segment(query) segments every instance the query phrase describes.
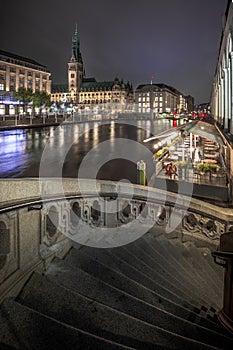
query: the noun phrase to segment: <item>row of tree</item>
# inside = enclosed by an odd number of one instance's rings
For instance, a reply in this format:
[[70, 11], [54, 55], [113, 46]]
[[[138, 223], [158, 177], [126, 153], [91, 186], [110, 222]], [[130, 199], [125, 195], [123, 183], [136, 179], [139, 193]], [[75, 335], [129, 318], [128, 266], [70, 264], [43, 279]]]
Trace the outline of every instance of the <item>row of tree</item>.
[[42, 108], [49, 107], [50, 107], [52, 103], [50, 99], [50, 95], [47, 92], [43, 91], [37, 91], [33, 92], [33, 91], [34, 90], [21, 87], [16, 91], [14, 93], [14, 98], [19, 101], [23, 104], [24, 112], [26, 112], [27, 105], [31, 105], [34, 114], [35, 108], [39, 108], [41, 113]]

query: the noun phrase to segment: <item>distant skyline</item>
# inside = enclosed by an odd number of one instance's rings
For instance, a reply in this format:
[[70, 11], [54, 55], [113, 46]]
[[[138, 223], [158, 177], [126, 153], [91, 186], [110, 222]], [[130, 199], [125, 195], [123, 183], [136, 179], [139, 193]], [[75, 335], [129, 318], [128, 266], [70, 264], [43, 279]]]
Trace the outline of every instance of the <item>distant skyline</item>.
[[80, 47], [87, 77], [94, 77], [99, 81], [112, 80], [116, 77], [133, 83], [134, 89], [140, 84], [150, 83], [152, 74], [154, 76], [153, 83], [162, 83], [173, 86], [185, 95], [191, 94], [195, 99], [195, 103], [201, 103], [208, 102], [210, 98], [211, 88], [217, 61], [222, 29], [222, 21], [226, 8], [227, 0], [130, 0], [88, 0], [46, 1], [22, 0], [1, 3], [1, 20], [0, 24], [1, 38], [0, 49], [33, 59], [46, 66], [52, 74], [52, 83], [57, 84], [67, 83], [67, 63], [71, 57], [72, 37], [77, 22], [80, 42]]

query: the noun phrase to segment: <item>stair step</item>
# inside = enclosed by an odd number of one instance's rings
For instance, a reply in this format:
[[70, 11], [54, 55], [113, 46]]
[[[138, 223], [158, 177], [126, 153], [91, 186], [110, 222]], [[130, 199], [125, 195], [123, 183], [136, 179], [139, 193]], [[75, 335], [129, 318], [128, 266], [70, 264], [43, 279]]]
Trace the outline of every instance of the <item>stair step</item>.
[[[169, 331], [175, 331], [169, 326], [174, 327], [175, 321], [179, 322], [181, 318], [183, 326], [185, 321], [190, 322], [195, 332], [200, 326], [214, 331], [220, 334], [224, 333], [222, 327], [193, 313], [181, 312], [178, 310], [179, 317], [176, 312], [172, 314], [164, 309], [161, 304], [157, 305], [156, 306], [109, 285], [93, 277], [81, 270], [77, 269], [74, 271], [68, 271], [63, 268], [53, 264], [46, 273], [46, 276], [52, 283], [57, 284], [80, 294], [96, 300], [101, 303], [116, 309], [124, 313], [155, 325], [159, 325], [163, 328], [164, 323]], [[182, 325], [180, 324], [177, 332], [181, 332]], [[177, 311], [174, 307], [171, 311]], [[189, 337], [193, 339], [193, 334]]]
[[[187, 261], [186, 261], [179, 255], [179, 251], [177, 251], [173, 245], [169, 241], [169, 240], [164, 237], [160, 236], [156, 237], [156, 240], [152, 237], [148, 235], [145, 235], [145, 240], [150, 244], [155, 251], [168, 260], [167, 265], [169, 263], [177, 268], [177, 269], [184, 277], [186, 279], [193, 285], [194, 290], [198, 291], [199, 288], [202, 296], [202, 299], [206, 300], [206, 304], [210, 308], [212, 305], [217, 310], [220, 306], [221, 302], [209, 289], [209, 287], [204, 286], [204, 281], [200, 279], [196, 270], [189, 265]], [[211, 297], [209, 296], [208, 293], [210, 293]], [[196, 282], [199, 281], [199, 283]]]
[[[179, 239], [171, 239], [169, 240], [163, 240], [163, 244], [167, 248], [169, 245], [169, 251], [173, 251], [173, 253], [179, 258], [179, 262], [182, 266], [186, 266], [186, 271], [190, 271], [190, 275], [193, 275], [193, 278], [196, 283], [195, 286], [200, 292], [203, 298], [208, 297], [209, 304], [213, 305], [214, 302], [217, 307], [221, 306], [222, 297], [220, 291], [219, 293], [220, 285], [216, 286], [213, 279], [211, 278], [212, 270], [208, 265], [208, 271], [203, 271], [201, 266], [202, 260], [200, 261], [201, 257], [198, 252], [198, 248], [194, 247], [194, 249], [189, 250], [181, 243]], [[208, 295], [205, 293], [208, 292]]]
[[[67, 268], [67, 263], [62, 261], [56, 261], [49, 267], [48, 273], [54, 269], [55, 273], [62, 271], [61, 273], [67, 273], [78, 274], [78, 278], [80, 278], [80, 274], [85, 273], [86, 277], [90, 279], [90, 283], [93, 284], [93, 291], [95, 291], [96, 285], [101, 285], [101, 292], [106, 291], [108, 286], [109, 290], [106, 296], [111, 295], [112, 289], [116, 289], [120, 291], [136, 298], [146, 303], [178, 316], [206, 327], [218, 331], [219, 327], [213, 320], [206, 320], [206, 313], [197, 308], [190, 308], [186, 305], [177, 304], [156, 293], [118, 273], [114, 273], [104, 266], [98, 265], [95, 270], [86, 268], [87, 272], [79, 269], [78, 264], [73, 265], [73, 270]], [[71, 278], [70, 283], [75, 282]], [[79, 287], [81, 288], [82, 284], [80, 283]]]
[[209, 265], [204, 259], [200, 251], [195, 246], [191, 245], [189, 245], [189, 247], [183, 245], [180, 241], [176, 241], [174, 240], [173, 244], [181, 249], [182, 249], [182, 256], [184, 256], [186, 261], [187, 261], [197, 270], [199, 275], [204, 282], [205, 282], [206, 290], [213, 291], [214, 291], [218, 299], [222, 301], [223, 294], [222, 296], [223, 285], [223, 282], [219, 282], [219, 280], [214, 269], [216, 264], [212, 260], [212, 266]]
[[121, 350], [134, 349], [134, 348], [121, 345], [91, 334], [87, 331], [76, 329], [50, 317], [46, 316], [35, 310], [20, 304], [18, 302], [11, 300], [7, 300], [1, 305], [0, 312], [0, 341], [7, 346], [23, 350], [51, 350], [60, 349], [83, 350], [91, 350], [95, 349], [102, 350]]
[[206, 302], [201, 298], [201, 294], [196, 291], [193, 287], [178, 271], [173, 269], [173, 273], [169, 272], [164, 265], [160, 264], [153, 260], [152, 254], [148, 254], [148, 250], [140, 248], [141, 239], [138, 243], [134, 242], [134, 243], [124, 247], [129, 255], [132, 255], [133, 259], [131, 259], [133, 262], [138, 261], [137, 268], [142, 272], [143, 270], [148, 273], [148, 275], [152, 277], [152, 279], [155, 274], [159, 274], [165, 278], [176, 288], [182, 291], [181, 295], [185, 294], [189, 299], [191, 295], [193, 299], [200, 301], [201, 304]]
[[[93, 299], [52, 283], [48, 279], [35, 273], [19, 298], [21, 303], [63, 323], [65, 323], [75, 328], [81, 329], [115, 342], [134, 347], [143, 346], [137, 342], [143, 342], [146, 349], [152, 349], [156, 344], [169, 347], [172, 346], [176, 348], [184, 345], [190, 349], [196, 348], [198, 344], [200, 350], [206, 344], [221, 348], [224, 346], [233, 347], [233, 340], [217, 333], [168, 314], [167, 313], [159, 314], [159, 310], [155, 311], [148, 307], [143, 315], [143, 311], [137, 310], [140, 315], [140, 319], [136, 317], [117, 310]], [[128, 334], [130, 334], [132, 339], [127, 340]], [[137, 309], [137, 303], [131, 306]], [[143, 316], [145, 320], [140, 320]], [[125, 301], [121, 300], [122, 304]], [[131, 310], [129, 305], [128, 310]]]
[[[100, 272], [98, 277], [106, 282], [105, 278], [109, 278], [111, 282], [111, 275], [117, 273], [117, 276], [112, 278], [119, 278], [123, 275], [152, 291], [165, 298], [179, 304], [191, 309], [191, 310], [196, 308], [200, 309], [201, 305], [200, 303], [193, 304], [189, 301], [185, 300], [179, 295], [173, 292], [173, 289], [169, 290], [158, 284], [123, 261], [117, 259], [112, 256], [109, 256], [107, 252], [101, 252], [97, 253], [98, 249], [91, 250], [85, 247], [78, 252], [80, 253], [76, 255], [70, 254], [67, 258], [67, 262], [78, 266], [87, 272], [92, 273], [99, 270]], [[102, 275], [101, 271], [103, 267], [109, 271]], [[108, 259], [105, 257], [108, 255]]]
[[[156, 254], [152, 247], [148, 245], [149, 244], [144, 241], [146, 240], [140, 239], [142, 240], [138, 240], [138, 244], [137, 245], [135, 241], [134, 243], [134, 248], [132, 249], [136, 250], [137, 254], [141, 256], [141, 259], [151, 266], [152, 267], [154, 266], [162, 272], [160, 273], [166, 273], [166, 272], [178, 281], [178, 283], [182, 283], [182, 288], [185, 284], [185, 287], [189, 289], [187, 290], [191, 290], [195, 291], [195, 294], [201, 294], [200, 291], [200, 283], [204, 281], [199, 279], [195, 279], [195, 284], [192, 280], [192, 285], [185, 277], [176, 267], [173, 263], [172, 267], [169, 263], [166, 262], [166, 258], [161, 259], [161, 255]], [[203, 292], [207, 293], [206, 292], [206, 287]], [[176, 240], [174, 239], [173, 238], [172, 242]], [[132, 248], [131, 247], [132, 243], [130, 246], [130, 250]], [[201, 283], [201, 285], [202, 289], [203, 287]], [[197, 286], [198, 283], [198, 288]]]
[[201, 260], [203, 264], [202, 266], [207, 268], [209, 270], [210, 267], [210, 272], [213, 277], [213, 280], [217, 282], [216, 283], [217, 286], [222, 285], [223, 287], [224, 275], [224, 268], [221, 267], [217, 265], [214, 261], [213, 257], [212, 257], [210, 249], [205, 247], [196, 247], [193, 242], [187, 242], [184, 243], [180, 242], [187, 250], [191, 249], [191, 251], [196, 250], [199, 255]]
[[127, 269], [127, 273], [131, 273], [131, 278], [140, 281], [145, 281], [145, 283], [154, 283], [158, 286], [163, 288], [179, 297], [180, 298], [198, 307], [206, 303], [206, 299], [202, 299], [193, 293], [191, 289], [189, 294], [176, 286], [170, 283], [170, 281], [163, 278], [161, 274], [157, 274], [157, 271], [152, 272], [144, 265], [137, 261], [138, 259], [130, 255], [129, 251], [126, 251], [124, 247], [120, 248], [108, 249], [99, 249], [87, 247], [83, 251], [91, 257], [94, 258], [108, 266], [112, 267], [117, 270], [124, 271]]

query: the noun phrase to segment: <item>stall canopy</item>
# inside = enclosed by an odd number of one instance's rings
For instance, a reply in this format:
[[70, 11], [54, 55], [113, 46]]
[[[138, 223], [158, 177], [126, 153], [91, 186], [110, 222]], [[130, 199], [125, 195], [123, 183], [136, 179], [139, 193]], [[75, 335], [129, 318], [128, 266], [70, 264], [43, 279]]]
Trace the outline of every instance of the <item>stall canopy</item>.
[[196, 121], [192, 122], [181, 128], [184, 130], [184, 131], [195, 134], [208, 139], [215, 142], [219, 144], [224, 144], [224, 142], [221, 136], [215, 126], [211, 124], [205, 122], [199, 121]]

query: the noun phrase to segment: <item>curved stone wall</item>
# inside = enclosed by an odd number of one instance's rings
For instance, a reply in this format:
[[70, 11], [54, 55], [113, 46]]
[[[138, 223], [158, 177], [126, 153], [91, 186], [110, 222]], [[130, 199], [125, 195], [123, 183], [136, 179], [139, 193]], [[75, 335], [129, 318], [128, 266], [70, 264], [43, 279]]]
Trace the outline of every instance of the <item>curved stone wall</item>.
[[233, 231], [233, 216], [232, 209], [220, 208], [198, 200], [177, 194], [142, 186], [119, 182], [86, 180], [68, 179], [56, 179], [4, 179], [0, 181], [1, 194], [0, 223], [0, 299], [10, 295], [15, 295], [31, 272], [37, 270], [43, 270], [56, 255], [61, 257], [67, 253], [73, 243], [84, 244], [105, 248], [129, 243], [149, 231], [155, 234], [164, 234], [171, 237], [176, 236], [191, 240], [201, 240], [202, 244], [217, 247], [222, 232]]

